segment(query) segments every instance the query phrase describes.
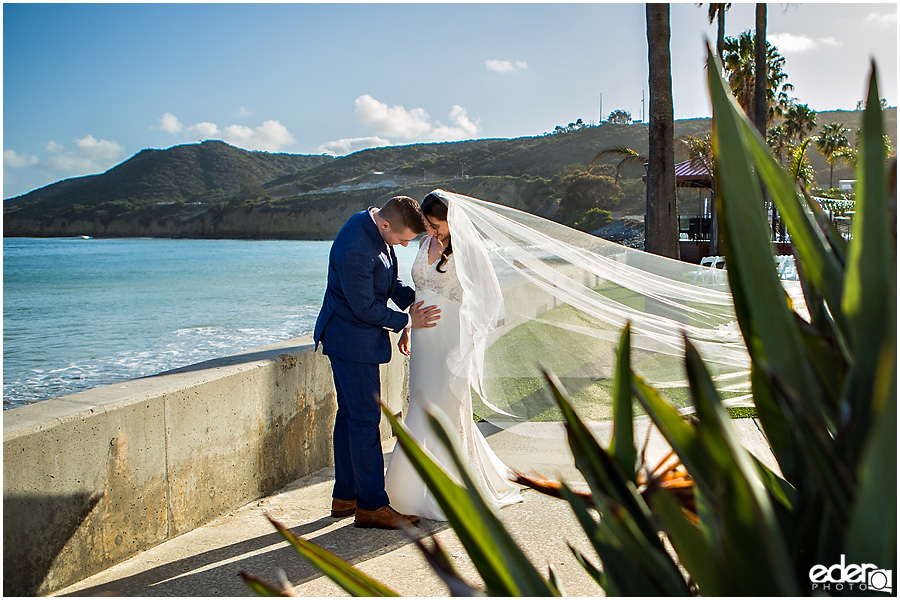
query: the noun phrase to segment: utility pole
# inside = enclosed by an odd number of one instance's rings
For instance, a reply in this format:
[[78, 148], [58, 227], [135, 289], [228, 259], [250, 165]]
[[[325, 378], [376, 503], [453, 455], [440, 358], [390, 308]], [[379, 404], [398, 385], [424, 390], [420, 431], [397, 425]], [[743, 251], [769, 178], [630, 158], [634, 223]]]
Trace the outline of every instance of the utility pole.
[[598, 124], [601, 124], [603, 121], [603, 108], [602, 95], [602, 91], [599, 95], [599, 115]]

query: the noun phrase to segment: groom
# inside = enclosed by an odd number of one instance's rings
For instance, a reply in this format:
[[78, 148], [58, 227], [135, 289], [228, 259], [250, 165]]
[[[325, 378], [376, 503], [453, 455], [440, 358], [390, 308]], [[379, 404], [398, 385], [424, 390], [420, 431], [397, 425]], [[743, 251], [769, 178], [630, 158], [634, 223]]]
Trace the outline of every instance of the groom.
[[[384, 466], [379, 427], [381, 421], [379, 364], [390, 362], [392, 350], [388, 331], [400, 332], [407, 327], [434, 327], [440, 312], [435, 306], [422, 307], [422, 302], [414, 304], [415, 291], [400, 280], [393, 246], [400, 243], [404, 247], [425, 229], [424, 220], [417, 201], [407, 196], [395, 196], [379, 209], [371, 208], [353, 215], [340, 230], [331, 248], [325, 298], [314, 329], [316, 349], [320, 341], [331, 362], [338, 404], [334, 433], [335, 480], [331, 516], [344, 517], [355, 513], [355, 526], [398, 529], [403, 523], [416, 524], [420, 518], [399, 513], [391, 507], [384, 486]], [[403, 310], [409, 308], [409, 314], [388, 308], [388, 298]]]

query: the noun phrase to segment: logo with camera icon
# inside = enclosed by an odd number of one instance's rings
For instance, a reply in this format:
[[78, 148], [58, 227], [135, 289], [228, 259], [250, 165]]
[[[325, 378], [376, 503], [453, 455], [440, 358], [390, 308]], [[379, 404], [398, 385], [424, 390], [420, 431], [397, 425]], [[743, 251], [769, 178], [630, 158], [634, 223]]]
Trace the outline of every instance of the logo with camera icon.
[[811, 568], [809, 574], [813, 592], [874, 591], [893, 594], [892, 570], [879, 569], [876, 565], [867, 563], [858, 565], [854, 564], [846, 564], [845, 555], [841, 554], [840, 563], [829, 566], [816, 565]]

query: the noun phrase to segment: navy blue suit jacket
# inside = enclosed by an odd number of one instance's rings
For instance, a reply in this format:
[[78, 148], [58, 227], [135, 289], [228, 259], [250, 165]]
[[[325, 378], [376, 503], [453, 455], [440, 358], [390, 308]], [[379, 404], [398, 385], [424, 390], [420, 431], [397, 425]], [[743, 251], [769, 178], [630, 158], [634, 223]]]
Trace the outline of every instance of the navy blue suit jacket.
[[388, 330], [400, 331], [408, 324], [408, 314], [387, 308], [389, 297], [401, 309], [406, 310], [415, 300], [415, 291], [399, 279], [396, 257], [393, 248], [387, 247], [368, 211], [363, 211], [353, 215], [344, 225], [333, 242], [330, 254], [326, 293], [314, 330], [316, 349], [321, 341], [325, 354], [340, 359], [366, 363], [385, 363], [390, 361], [392, 352]]

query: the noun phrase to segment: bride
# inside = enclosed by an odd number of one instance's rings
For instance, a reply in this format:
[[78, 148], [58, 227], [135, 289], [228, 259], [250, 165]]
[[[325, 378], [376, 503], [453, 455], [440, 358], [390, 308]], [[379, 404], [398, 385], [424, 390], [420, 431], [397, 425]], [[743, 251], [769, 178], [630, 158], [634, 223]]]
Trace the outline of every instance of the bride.
[[[631, 369], [682, 408], [692, 403], [684, 368], [684, 340], [688, 337], [702, 356], [724, 402], [747, 403], [750, 388], [749, 357], [737, 323], [733, 303], [723, 271], [641, 252], [504, 205], [436, 189], [421, 202], [429, 235], [422, 242], [412, 269], [417, 301], [439, 305], [443, 316], [438, 326], [402, 334], [399, 349], [410, 356], [410, 405], [405, 425], [450, 475], [457, 475], [453, 463], [426, 423], [426, 411], [443, 412], [458, 432], [458, 446], [481, 495], [495, 508], [521, 500], [520, 489], [506, 478], [510, 470], [498, 459], [473, 421], [473, 401], [479, 417], [514, 435], [545, 437], [563, 435], [555, 400], [547, 390], [543, 370], [555, 373], [564, 384], [580, 416], [589, 422], [608, 422], [612, 416], [612, 392], [617, 349], [622, 328], [631, 324]], [[391, 504], [402, 512], [442, 520], [443, 514], [400, 448], [395, 449], [385, 480]], [[804, 304], [799, 282], [783, 282], [796, 307]]]
[[[454, 463], [427, 423], [426, 412], [442, 412], [456, 428], [460, 449], [481, 495], [495, 508], [522, 501], [520, 488], [509, 480], [510, 471], [492, 450], [473, 420], [471, 388], [480, 389], [480, 371], [486, 335], [503, 315], [503, 304], [498, 281], [486, 253], [464, 215], [454, 210], [450, 194], [436, 189], [425, 197], [421, 205], [428, 234], [422, 241], [412, 269], [417, 301], [438, 305], [442, 311], [442, 320], [436, 328], [414, 330], [411, 338], [409, 329], [404, 330], [398, 343], [401, 352], [410, 357], [410, 402], [405, 424], [418, 443], [432, 454], [442, 468], [458, 478]], [[392, 506], [401, 512], [436, 520], [447, 519], [400, 447], [396, 445], [385, 478], [385, 488]], [[464, 273], [478, 273], [474, 281], [468, 282], [473, 293], [465, 294], [456, 268], [459, 261], [465, 262]]]

